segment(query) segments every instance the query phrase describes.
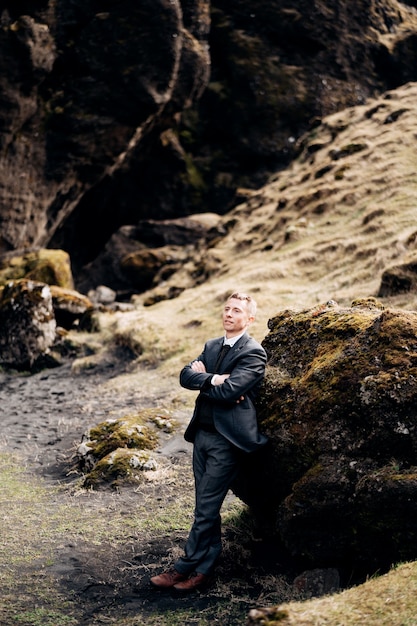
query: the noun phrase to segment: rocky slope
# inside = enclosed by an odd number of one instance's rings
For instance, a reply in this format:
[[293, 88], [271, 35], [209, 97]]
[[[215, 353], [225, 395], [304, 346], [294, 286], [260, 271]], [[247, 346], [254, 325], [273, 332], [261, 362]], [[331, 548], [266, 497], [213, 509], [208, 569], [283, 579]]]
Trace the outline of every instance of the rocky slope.
[[[290, 167], [271, 178], [270, 182], [223, 218], [220, 225], [229, 233], [195, 252], [188, 264], [155, 291], [160, 298], [170, 290], [195, 288], [167, 306], [174, 314], [198, 299], [214, 301], [236, 285], [255, 293], [260, 303], [259, 319], [262, 325], [259, 334], [265, 333], [267, 319], [277, 311], [288, 307], [307, 308], [334, 298], [339, 304], [349, 305], [357, 297], [384, 295], [383, 301], [400, 307], [415, 308], [416, 297], [412, 281], [393, 283], [385, 290], [386, 273], [396, 266], [406, 265], [411, 273], [416, 255], [417, 230], [415, 216], [416, 178], [415, 174], [417, 113], [415, 103], [417, 83], [410, 83], [376, 99], [325, 118], [320, 126], [301, 139], [301, 155]], [[149, 292], [137, 300], [146, 303], [153, 293]], [[154, 320], [157, 308], [152, 306]]]

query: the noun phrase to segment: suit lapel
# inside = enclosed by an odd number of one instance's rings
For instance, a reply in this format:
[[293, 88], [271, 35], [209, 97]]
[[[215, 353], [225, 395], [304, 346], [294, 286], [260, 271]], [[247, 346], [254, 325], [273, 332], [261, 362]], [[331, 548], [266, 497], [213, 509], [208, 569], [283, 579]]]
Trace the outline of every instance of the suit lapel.
[[247, 342], [250, 337], [245, 333], [235, 344], [226, 355], [223, 360], [221, 364], [221, 369], [223, 372], [227, 372], [227, 366], [239, 352], [243, 349]]
[[222, 337], [218, 339], [213, 343], [213, 344], [208, 355], [209, 362], [207, 363], [208, 369], [208, 371], [214, 372], [215, 365], [220, 351], [223, 344], [223, 337]]

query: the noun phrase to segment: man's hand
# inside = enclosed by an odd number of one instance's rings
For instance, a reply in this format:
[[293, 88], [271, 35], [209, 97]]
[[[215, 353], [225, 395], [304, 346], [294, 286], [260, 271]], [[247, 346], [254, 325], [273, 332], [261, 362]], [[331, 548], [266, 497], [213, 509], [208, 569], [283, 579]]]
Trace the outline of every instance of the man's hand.
[[215, 386], [223, 384], [225, 381], [225, 380], [229, 378], [230, 374], [216, 374], [214, 378], [212, 380], [212, 384]]
[[[230, 374], [215, 374], [212, 380], [212, 384], [215, 386], [223, 384], [230, 376]], [[202, 361], [196, 360], [191, 363], [191, 369], [195, 372], [206, 373], [206, 367]], [[244, 396], [240, 396], [242, 397], [236, 402], [239, 402], [244, 399]]]
[[206, 368], [203, 362], [201, 361], [196, 360], [191, 363], [191, 369], [195, 372], [206, 373]]

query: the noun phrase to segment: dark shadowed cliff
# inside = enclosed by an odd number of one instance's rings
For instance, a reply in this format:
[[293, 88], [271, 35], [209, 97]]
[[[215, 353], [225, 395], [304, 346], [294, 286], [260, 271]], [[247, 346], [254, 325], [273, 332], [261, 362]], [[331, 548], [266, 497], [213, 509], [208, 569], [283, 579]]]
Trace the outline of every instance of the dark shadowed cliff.
[[392, 0], [341, 2], [336, 1], [240, 2], [234, 6], [218, 1], [104, 2], [60, 0], [56, 2], [6, 2], [0, 15], [1, 89], [0, 252], [36, 246], [60, 247], [70, 253], [75, 273], [98, 255], [111, 235], [122, 225], [134, 225], [144, 218], [160, 219], [209, 211], [224, 214], [276, 170], [287, 165], [299, 151], [298, 137], [325, 116], [415, 79], [417, 15], [414, 8]]

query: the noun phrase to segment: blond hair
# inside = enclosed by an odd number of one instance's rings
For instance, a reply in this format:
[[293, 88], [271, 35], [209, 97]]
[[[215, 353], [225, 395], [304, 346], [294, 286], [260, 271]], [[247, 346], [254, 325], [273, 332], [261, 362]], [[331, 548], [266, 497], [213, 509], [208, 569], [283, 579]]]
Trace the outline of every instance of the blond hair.
[[254, 317], [256, 316], [257, 306], [257, 304], [253, 297], [247, 294], [238, 292], [235, 292], [229, 296], [227, 300], [229, 300], [233, 298], [238, 300], [245, 301], [247, 304], [247, 310], [249, 314], [249, 316]]

